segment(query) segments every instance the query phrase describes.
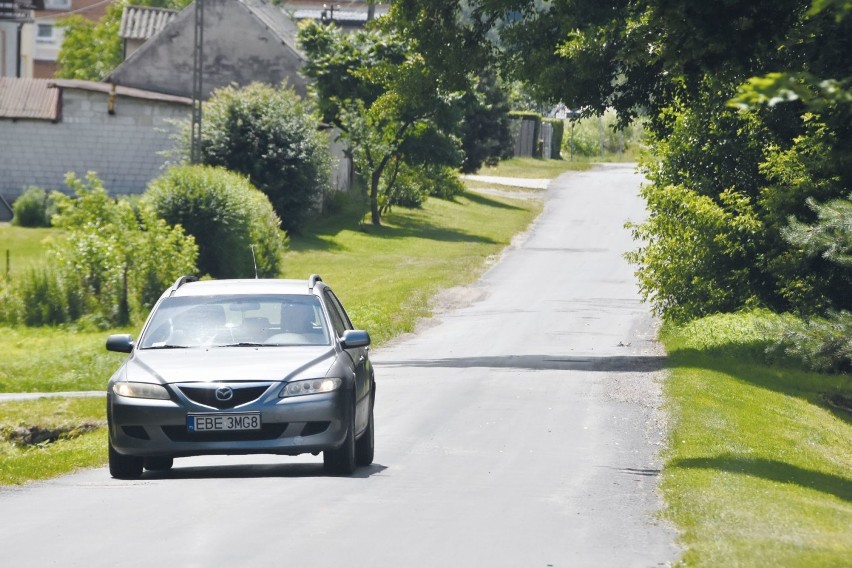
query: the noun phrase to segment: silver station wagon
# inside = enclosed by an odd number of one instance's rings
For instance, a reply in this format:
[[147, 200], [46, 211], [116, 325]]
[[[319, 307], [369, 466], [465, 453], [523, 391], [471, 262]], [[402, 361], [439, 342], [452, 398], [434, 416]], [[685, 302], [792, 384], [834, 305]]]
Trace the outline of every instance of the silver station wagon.
[[326, 472], [345, 476], [373, 462], [375, 381], [369, 357], [370, 338], [366, 331], [355, 329], [337, 297], [317, 274], [306, 280], [199, 280], [183, 276], [161, 296], [148, 318], [136, 343], [130, 335], [111, 335], [107, 340], [107, 350], [131, 354], [109, 380], [107, 391], [107, 413], [109, 428], [109, 466], [112, 477], [126, 479], [139, 477], [144, 470], [168, 470], [177, 457], [218, 454], [270, 454], [293, 455], [322, 453]]

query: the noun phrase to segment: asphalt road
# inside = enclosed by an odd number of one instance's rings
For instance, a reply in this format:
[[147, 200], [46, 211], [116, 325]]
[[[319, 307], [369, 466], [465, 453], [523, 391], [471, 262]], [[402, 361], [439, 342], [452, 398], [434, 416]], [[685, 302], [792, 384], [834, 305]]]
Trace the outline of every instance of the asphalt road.
[[376, 463], [350, 478], [324, 477], [320, 457], [214, 457], [179, 459], [171, 473], [145, 474], [140, 481], [113, 481], [105, 469], [88, 470], [48, 482], [0, 491], [0, 565], [7, 567], [216, 567], [220, 566], [500, 567], [661, 566], [677, 559], [673, 530], [656, 519], [662, 424], [658, 410], [662, 363], [648, 311], [639, 301], [631, 269], [621, 255], [633, 246], [623, 222], [644, 216], [637, 192], [640, 179], [625, 166], [610, 166], [593, 172], [562, 175], [547, 191], [547, 207], [531, 233], [503, 256], [475, 287], [447, 295], [471, 301], [468, 306], [442, 313], [417, 333], [373, 352], [378, 385]]

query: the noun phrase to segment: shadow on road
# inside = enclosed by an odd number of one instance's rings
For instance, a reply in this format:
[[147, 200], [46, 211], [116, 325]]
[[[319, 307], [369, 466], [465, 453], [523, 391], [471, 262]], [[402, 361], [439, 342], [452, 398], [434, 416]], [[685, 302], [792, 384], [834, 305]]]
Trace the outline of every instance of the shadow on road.
[[140, 479], [145, 480], [168, 479], [245, 479], [270, 478], [344, 477], [358, 479], [365, 479], [385, 471], [387, 467], [380, 464], [373, 464], [367, 467], [360, 467], [350, 476], [334, 476], [325, 473], [322, 463], [270, 464], [246, 464], [180, 467], [180, 462], [176, 460], [176, 466], [172, 469], [165, 471], [146, 471]]
[[544, 355], [510, 355], [508, 356], [478, 356], [451, 358], [387, 361], [373, 360], [374, 367], [457, 368], [501, 368], [527, 370], [570, 370], [604, 372], [651, 372], [660, 370], [666, 367], [666, 356], [643, 356], [639, 355], [590, 357], [586, 356], [575, 357]]

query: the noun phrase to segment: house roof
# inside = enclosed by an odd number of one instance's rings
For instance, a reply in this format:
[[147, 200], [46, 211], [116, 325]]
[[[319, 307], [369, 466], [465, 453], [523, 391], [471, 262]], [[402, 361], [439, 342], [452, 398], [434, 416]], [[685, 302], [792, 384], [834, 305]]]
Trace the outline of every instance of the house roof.
[[25, 119], [56, 120], [59, 115], [59, 90], [49, 88], [50, 79], [26, 79], [7, 77], [0, 77], [0, 118]]
[[302, 57], [302, 53], [298, 46], [297, 36], [297, 29], [290, 17], [282, 11], [279, 7], [274, 5], [270, 2], [266, 2], [262, 0], [240, 0], [240, 3], [244, 5], [248, 9], [291, 49]]
[[177, 10], [137, 6], [125, 6], [122, 15], [119, 33], [123, 39], [149, 39], [161, 30], [170, 22], [174, 19], [178, 12]]
[[13, 119], [58, 120], [61, 114], [60, 93], [62, 89], [76, 89], [107, 94], [114, 93], [119, 96], [141, 99], [191, 105], [193, 100], [185, 97], [170, 95], [105, 83], [81, 80], [12, 78], [0, 76], [0, 118]]

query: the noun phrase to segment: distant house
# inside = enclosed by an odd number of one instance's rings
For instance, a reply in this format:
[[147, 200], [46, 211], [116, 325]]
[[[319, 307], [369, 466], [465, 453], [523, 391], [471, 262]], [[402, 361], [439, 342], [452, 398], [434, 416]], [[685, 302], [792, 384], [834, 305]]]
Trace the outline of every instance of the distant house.
[[177, 10], [162, 8], [135, 6], [124, 6], [119, 33], [122, 39], [123, 51], [123, 59], [127, 59], [131, 55], [144, 43], [155, 35], [174, 19], [178, 12]]
[[[262, 0], [204, 0], [202, 97], [207, 98], [213, 89], [233, 84], [245, 86], [255, 81], [279, 86], [285, 80], [301, 94], [306, 94], [306, 81], [297, 72], [306, 60], [296, 45], [297, 28], [293, 20], [279, 8]], [[109, 75], [104, 81], [118, 85], [188, 97], [192, 97], [195, 26], [195, 3], [180, 12], [149, 40], [145, 42]]]
[[32, 76], [32, 61], [26, 48], [28, 35], [26, 31], [33, 21], [33, 10], [43, 8], [43, 1], [17, 0], [3, 0], [0, 4], [0, 77], [11, 77]]
[[283, 6], [285, 12], [289, 13], [297, 22], [303, 20], [315, 20], [323, 23], [336, 25], [348, 32], [363, 28], [368, 21], [387, 14], [390, 4], [373, 2], [368, 0], [350, 0], [343, 5], [330, 3], [326, 0], [299, 0], [301, 1], [285, 2]]
[[107, 8], [114, 0], [42, 0], [44, 10], [35, 10], [33, 23], [25, 26], [23, 42], [28, 45], [24, 48], [24, 56], [32, 59], [32, 74], [23, 73], [21, 77], [48, 78], [53, 77], [57, 69], [57, 60], [64, 38], [64, 31], [62, 27], [57, 25], [61, 20], [71, 15], [77, 15], [92, 21], [96, 22], [102, 18]]
[[174, 147], [172, 137], [177, 128], [173, 121], [190, 118], [192, 101], [188, 98], [90, 81], [0, 78], [0, 167], [0, 192], [10, 203], [28, 186], [67, 191], [64, 181], [65, 173], [72, 170], [82, 177], [90, 170], [95, 171], [108, 189], [115, 194], [142, 193], [149, 181], [160, 174], [167, 160], [161, 153]]

